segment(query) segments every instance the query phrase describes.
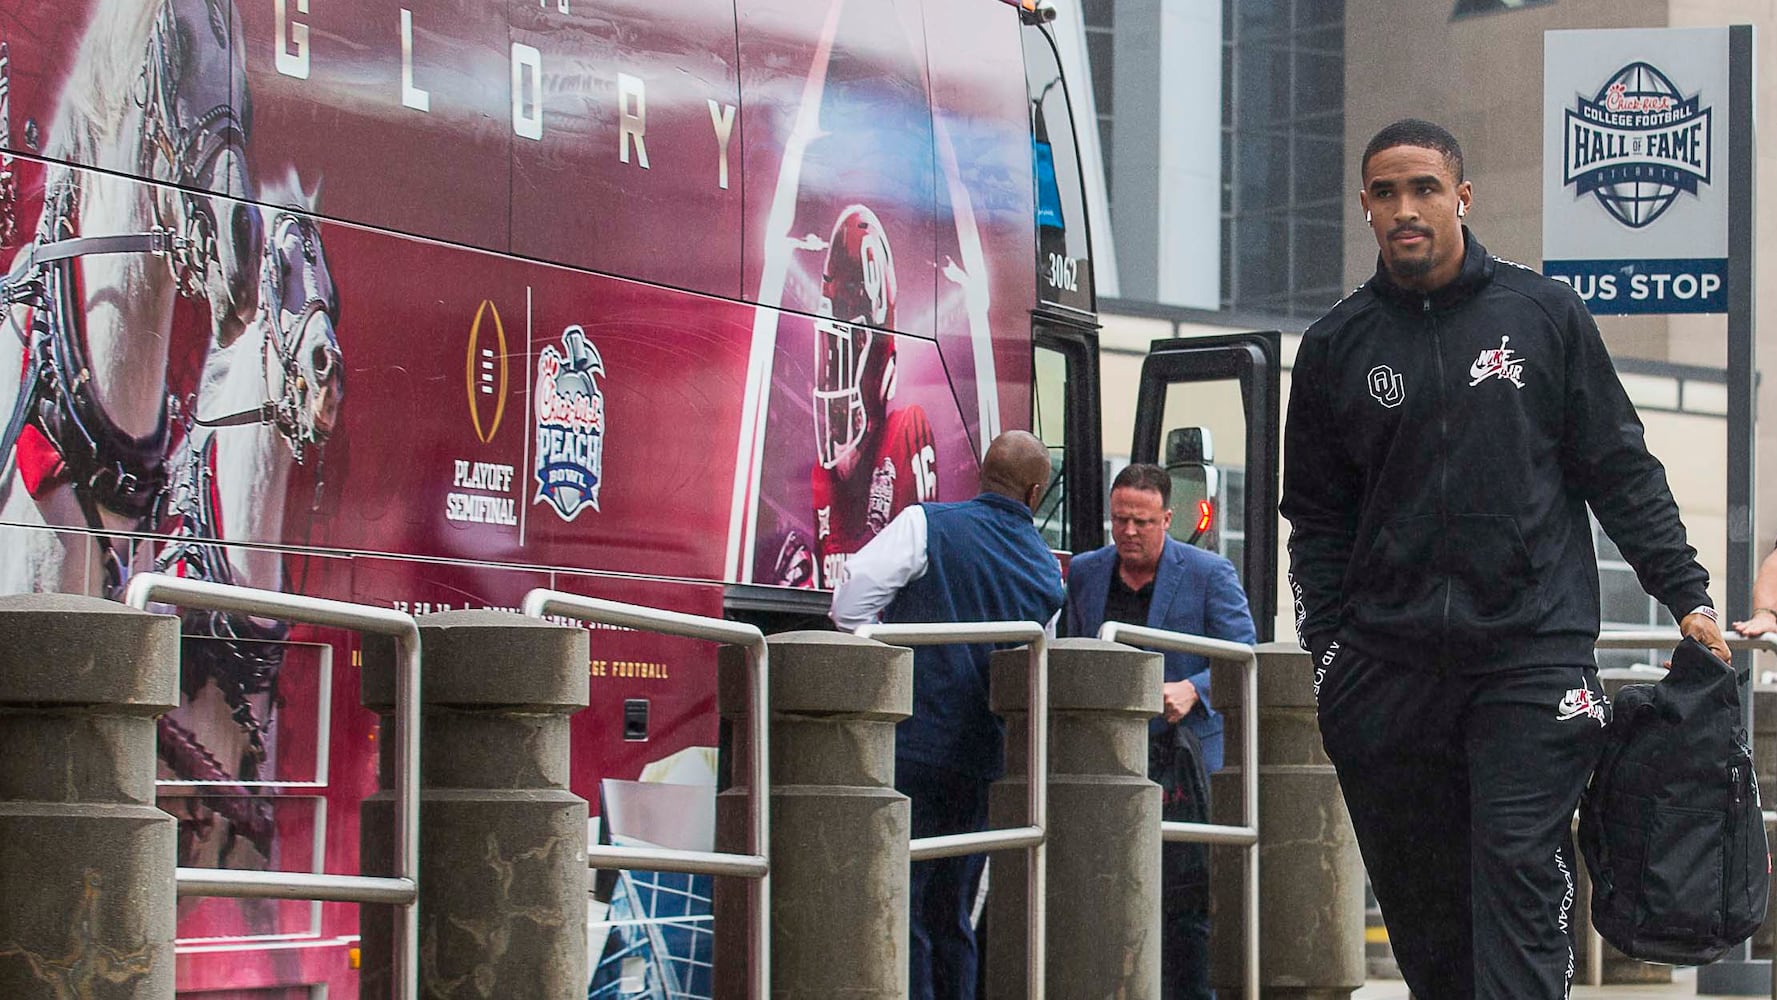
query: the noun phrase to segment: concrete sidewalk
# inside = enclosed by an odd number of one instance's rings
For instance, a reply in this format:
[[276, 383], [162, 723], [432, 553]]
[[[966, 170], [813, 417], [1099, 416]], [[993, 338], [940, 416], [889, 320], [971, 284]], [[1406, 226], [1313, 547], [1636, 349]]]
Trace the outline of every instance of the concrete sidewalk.
[[[1695, 971], [1691, 969], [1675, 970], [1673, 983], [1653, 985], [1625, 985], [1594, 987], [1575, 986], [1572, 993], [1573, 1000], [1651, 1000], [1655, 998], [1696, 997]], [[1352, 1000], [1407, 1000], [1409, 992], [1401, 980], [1370, 980], [1361, 988], [1352, 994]]]

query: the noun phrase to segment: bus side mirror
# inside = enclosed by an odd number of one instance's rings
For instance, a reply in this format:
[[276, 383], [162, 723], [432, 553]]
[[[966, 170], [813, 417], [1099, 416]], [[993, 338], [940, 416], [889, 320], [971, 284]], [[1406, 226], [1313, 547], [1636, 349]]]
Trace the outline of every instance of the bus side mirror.
[[1167, 435], [1163, 466], [1171, 481], [1170, 508], [1173, 516], [1169, 533], [1178, 541], [1212, 551], [1219, 551], [1221, 511], [1219, 507], [1220, 489], [1220, 471], [1213, 463], [1213, 437], [1205, 427], [1182, 427], [1171, 430]]

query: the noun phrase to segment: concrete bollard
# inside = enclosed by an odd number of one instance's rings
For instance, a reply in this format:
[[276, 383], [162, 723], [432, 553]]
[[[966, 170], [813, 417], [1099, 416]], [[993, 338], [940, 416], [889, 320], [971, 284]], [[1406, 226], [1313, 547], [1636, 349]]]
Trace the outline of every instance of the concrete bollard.
[[[894, 789], [895, 724], [912, 712], [912, 651], [841, 633], [806, 631], [770, 636], [771, 997], [781, 1000], [824, 1000], [835, 997], [900, 1000], [908, 991], [908, 874], [909, 802]], [[717, 797], [718, 849], [746, 852], [748, 820], [749, 688], [743, 651], [732, 646], [721, 651], [719, 709], [731, 723], [733, 785]], [[725, 877], [716, 879], [716, 997], [745, 999], [751, 880]]]
[[[569, 791], [569, 716], [588, 704], [588, 639], [585, 631], [496, 611], [453, 611], [418, 618], [423, 663], [420, 834], [420, 991], [423, 998], [501, 998], [507, 1000], [584, 998], [589, 976], [586, 925], [590, 884], [586, 851], [588, 805]], [[381, 787], [361, 805], [361, 867], [366, 874], [390, 875], [394, 840], [395, 661], [393, 640], [365, 636], [361, 702], [382, 716]], [[389, 997], [393, 926], [387, 906], [363, 906], [361, 912], [365, 998]]]
[[[1334, 770], [1323, 749], [1316, 720], [1312, 670], [1307, 654], [1293, 643], [1270, 643], [1259, 646], [1259, 778], [1261, 985], [1264, 997], [1343, 1000], [1365, 984], [1363, 864]], [[1244, 981], [1243, 866], [1239, 848], [1215, 848], [1212, 876], [1212, 981], [1222, 998], [1240, 998]], [[1225, 718], [1226, 764], [1211, 780], [1217, 823], [1238, 825], [1242, 813], [1241, 748], [1243, 744], [1242, 687], [1236, 664], [1213, 664], [1213, 699]]]
[[172, 1000], [175, 987], [175, 819], [155, 807], [156, 717], [178, 706], [179, 622], [172, 616], [153, 615], [96, 598], [56, 595], [0, 598], [0, 996]]
[[[1160, 787], [1147, 779], [1148, 720], [1161, 711], [1162, 656], [1114, 643], [1082, 638], [1056, 640], [1049, 650], [1050, 702], [1046, 994], [1055, 997], [1118, 997], [1127, 1000], [1156, 1000], [1160, 995]], [[1027, 996], [1028, 854], [1003, 850], [992, 855], [987, 906], [989, 933], [985, 961], [989, 998], [1010, 1000]], [[991, 704], [1007, 721], [1007, 775], [990, 793], [990, 826], [1020, 826], [1028, 823], [1028, 652], [1016, 649], [995, 652], [992, 662]]]

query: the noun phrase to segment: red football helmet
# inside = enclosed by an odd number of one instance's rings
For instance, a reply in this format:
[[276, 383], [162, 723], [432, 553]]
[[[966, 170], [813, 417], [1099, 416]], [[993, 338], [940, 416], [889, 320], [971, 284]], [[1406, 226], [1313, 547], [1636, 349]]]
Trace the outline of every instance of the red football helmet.
[[819, 461], [824, 468], [834, 468], [861, 445], [874, 421], [885, 415], [887, 402], [894, 395], [895, 359], [894, 337], [885, 331], [895, 323], [896, 281], [892, 255], [881, 222], [868, 207], [852, 204], [840, 214], [829, 243], [816, 330], [816, 374], [813, 403]]

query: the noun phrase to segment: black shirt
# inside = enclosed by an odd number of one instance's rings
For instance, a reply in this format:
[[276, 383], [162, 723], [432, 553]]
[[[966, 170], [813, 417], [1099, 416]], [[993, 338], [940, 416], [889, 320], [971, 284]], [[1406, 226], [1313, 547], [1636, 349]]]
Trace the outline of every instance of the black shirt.
[[1154, 592], [1154, 579], [1138, 590], [1131, 590], [1122, 578], [1119, 565], [1113, 568], [1104, 608], [1104, 620], [1143, 626], [1147, 626], [1150, 607]]

